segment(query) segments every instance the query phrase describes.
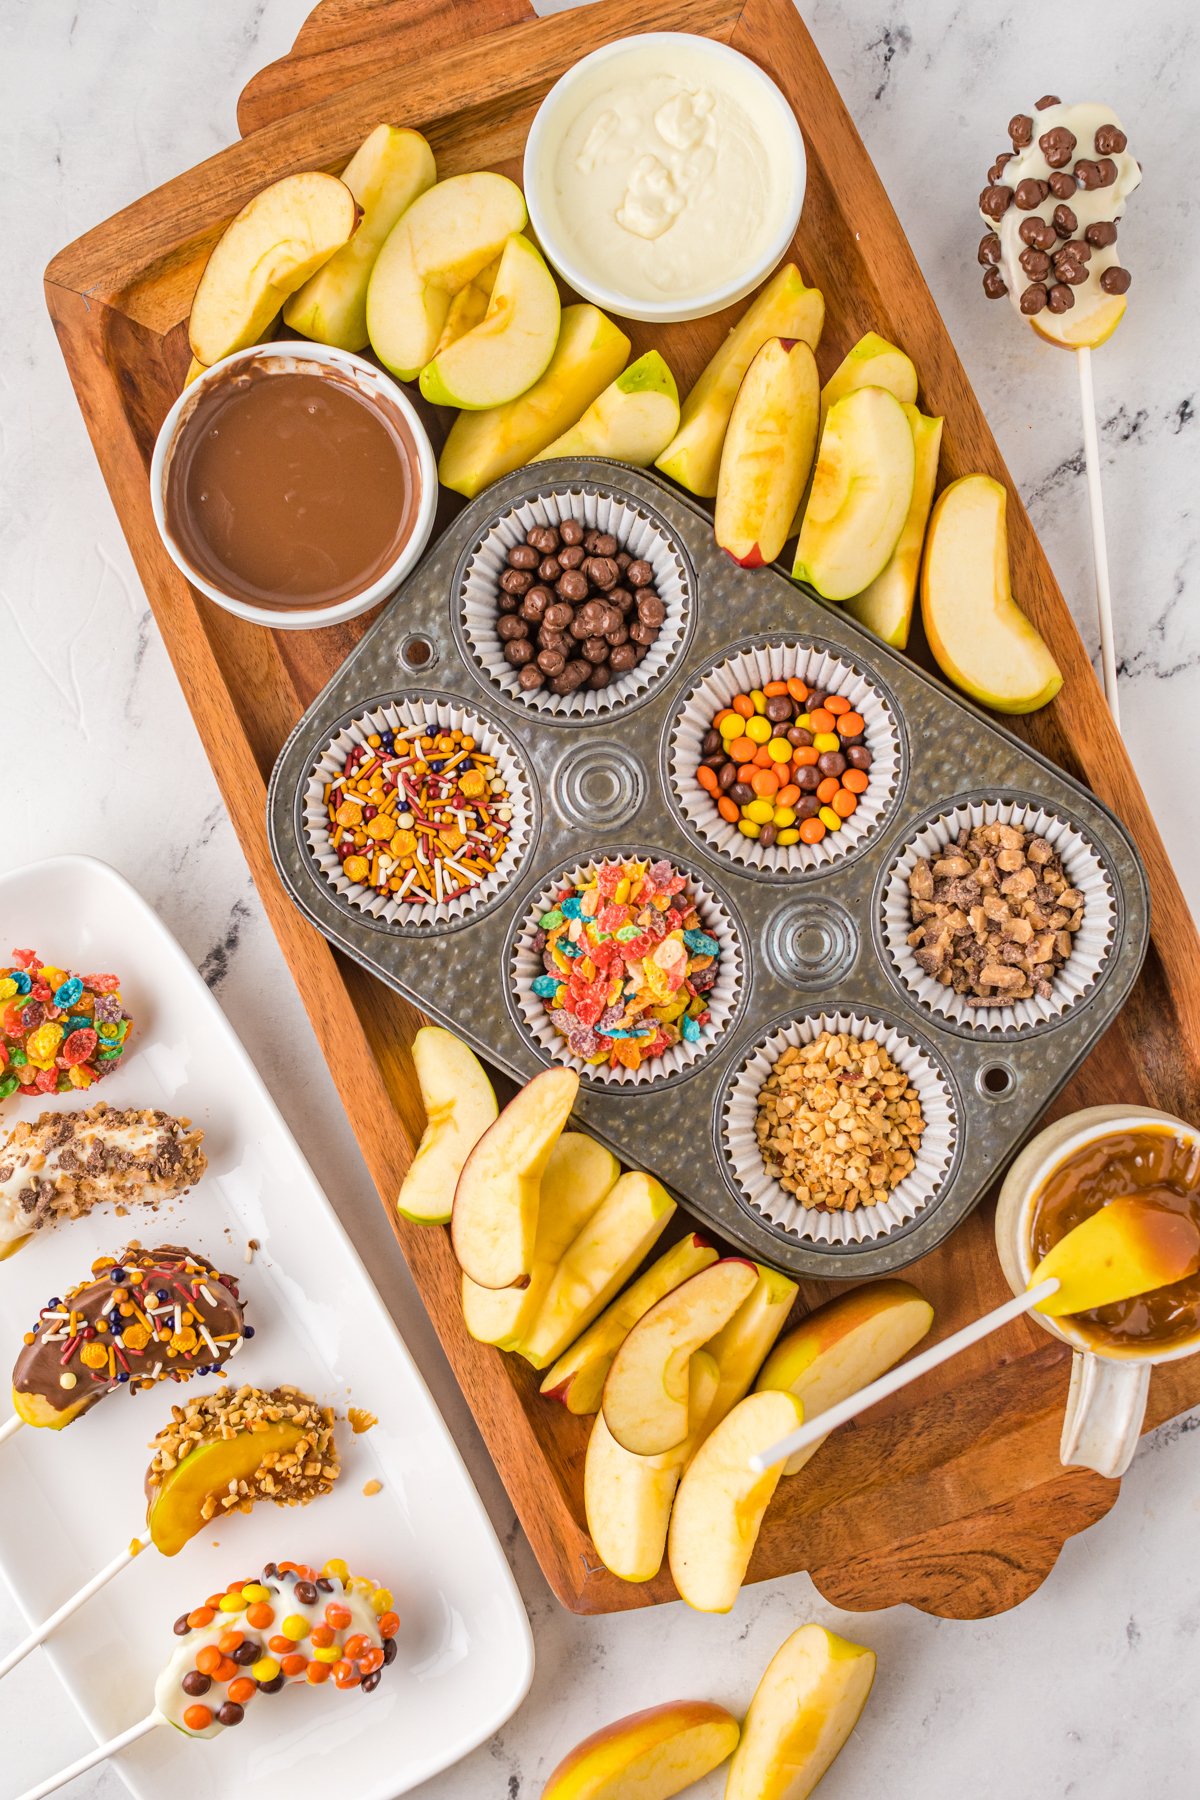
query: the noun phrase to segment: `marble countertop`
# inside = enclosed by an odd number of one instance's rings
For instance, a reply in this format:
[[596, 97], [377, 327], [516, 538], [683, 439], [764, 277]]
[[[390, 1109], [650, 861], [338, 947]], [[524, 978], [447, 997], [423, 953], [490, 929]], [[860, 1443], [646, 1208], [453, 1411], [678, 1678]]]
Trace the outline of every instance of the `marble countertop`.
[[[1112, 1800], [1142, 1791], [1170, 1800], [1193, 1794], [1200, 1757], [1200, 1562], [1200, 1413], [1176, 1420], [1144, 1441], [1115, 1510], [1067, 1548], [1047, 1584], [1018, 1610], [985, 1623], [951, 1623], [900, 1610], [844, 1616], [825, 1605], [802, 1574], [747, 1590], [728, 1618], [692, 1616], [680, 1604], [597, 1621], [568, 1616], [549, 1595], [405, 1272], [236, 842], [104, 490], [42, 302], [40, 272], [56, 249], [137, 196], [222, 147], [236, 135], [234, 100], [251, 73], [289, 47], [306, 0], [66, 0], [0, 0], [1, 130], [7, 218], [0, 296], [6, 338], [0, 368], [0, 618], [8, 776], [0, 867], [71, 849], [106, 857], [135, 881], [190, 952], [255, 1059], [398, 1317], [458, 1440], [510, 1557], [534, 1626], [539, 1666], [528, 1702], [491, 1744], [420, 1791], [423, 1800], [534, 1800], [559, 1756], [597, 1724], [655, 1700], [705, 1694], [741, 1709], [775, 1648], [797, 1624], [815, 1617], [877, 1648], [881, 1669], [869, 1711], [820, 1793], [827, 1800], [879, 1791], [931, 1800], [1022, 1794]], [[1135, 278], [1128, 321], [1096, 362], [1124, 726], [1130, 749], [1193, 908], [1200, 902], [1200, 532], [1196, 516], [1197, 264], [1185, 146], [1187, 100], [1196, 94], [1198, 22], [1186, 0], [1157, 0], [1135, 29], [1117, 0], [1049, 10], [1040, 0], [802, 0], [801, 7], [881, 173], [1089, 645], [1095, 638], [1081, 437], [1072, 367], [980, 295], [974, 198], [1009, 117], [1048, 90], [1112, 101], [1146, 170], [1122, 237]], [[44, 1661], [35, 1653], [0, 1688], [2, 1790], [11, 1795], [88, 1746], [81, 1722]], [[110, 1768], [63, 1791], [108, 1800], [126, 1791]], [[22, 1633], [10, 1596], [0, 1591], [0, 1646]]]

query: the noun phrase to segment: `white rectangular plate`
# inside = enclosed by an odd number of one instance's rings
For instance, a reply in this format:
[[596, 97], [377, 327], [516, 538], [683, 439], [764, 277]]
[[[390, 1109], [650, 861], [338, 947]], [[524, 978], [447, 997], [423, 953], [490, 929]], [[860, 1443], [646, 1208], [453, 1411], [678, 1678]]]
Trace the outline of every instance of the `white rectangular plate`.
[[[307, 1688], [253, 1701], [243, 1724], [201, 1743], [163, 1726], [118, 1757], [117, 1765], [139, 1800], [211, 1800], [212, 1794], [252, 1793], [256, 1800], [295, 1800], [314, 1780], [356, 1800], [389, 1800], [449, 1766], [495, 1732], [520, 1704], [532, 1678], [532, 1643], [524, 1609], [486, 1514], [434, 1403], [356, 1253], [237, 1037], [183, 951], [139, 895], [105, 863], [67, 856], [0, 878], [0, 959], [15, 945], [77, 972], [114, 971], [134, 1025], [118, 1071], [84, 1096], [0, 1102], [0, 1134], [46, 1107], [65, 1110], [101, 1097], [111, 1105], [159, 1107], [204, 1128], [209, 1173], [181, 1203], [117, 1218], [109, 1208], [41, 1235], [0, 1266], [0, 1342], [12, 1357], [41, 1306], [130, 1239], [188, 1245], [237, 1277], [254, 1337], [231, 1365], [230, 1378], [264, 1387], [292, 1383], [338, 1410], [343, 1475], [332, 1494], [301, 1510], [261, 1506], [199, 1535], [174, 1559], [149, 1549], [55, 1634], [45, 1650], [97, 1739], [119, 1732], [149, 1710], [155, 1676], [173, 1649], [172, 1621], [235, 1578], [250, 1579], [272, 1558], [317, 1565], [336, 1555], [393, 1589], [402, 1622], [399, 1656], [374, 1694]], [[148, 1442], [179, 1398], [217, 1386], [211, 1378], [132, 1395], [118, 1390], [62, 1433], [24, 1428], [0, 1447], [0, 1566], [31, 1621], [43, 1618], [144, 1528], [143, 1480]], [[349, 1403], [378, 1414], [374, 1429], [355, 1437], [343, 1417]], [[383, 1484], [372, 1498], [361, 1492], [370, 1479]], [[47, 1741], [46, 1775], [59, 1761]], [[248, 1239], [262, 1247], [245, 1263]]]

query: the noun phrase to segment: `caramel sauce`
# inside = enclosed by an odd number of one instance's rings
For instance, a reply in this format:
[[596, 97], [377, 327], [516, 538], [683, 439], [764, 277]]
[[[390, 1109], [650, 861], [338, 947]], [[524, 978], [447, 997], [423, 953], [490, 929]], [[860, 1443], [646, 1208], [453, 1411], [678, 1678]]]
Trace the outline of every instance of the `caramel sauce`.
[[168, 472], [165, 499], [167, 522], [178, 547], [198, 574], [234, 599], [273, 609], [317, 607], [360, 595], [388, 570], [415, 529], [420, 499], [419, 464], [411, 432], [399, 413], [329, 368], [291, 369], [252, 358], [206, 384], [179, 435]]
[[[1055, 1168], [1036, 1196], [1030, 1226], [1030, 1243], [1035, 1264], [1068, 1232], [1117, 1196], [1130, 1194], [1146, 1200], [1147, 1229], [1157, 1232], [1164, 1244], [1176, 1240], [1182, 1231], [1200, 1232], [1200, 1144], [1184, 1142], [1168, 1128], [1147, 1128], [1108, 1135], [1077, 1150]], [[1101, 1351], [1174, 1348], [1200, 1335], [1200, 1271], [1178, 1282], [1131, 1299], [1071, 1317], [1069, 1325]]]

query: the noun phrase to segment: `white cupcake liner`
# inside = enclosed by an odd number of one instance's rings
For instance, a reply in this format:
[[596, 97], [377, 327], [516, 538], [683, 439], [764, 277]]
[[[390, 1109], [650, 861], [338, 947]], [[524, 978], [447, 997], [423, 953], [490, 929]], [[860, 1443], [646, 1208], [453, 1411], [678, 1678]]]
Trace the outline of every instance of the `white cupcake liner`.
[[701, 928], [721, 945], [717, 982], [706, 997], [711, 1015], [697, 1042], [680, 1041], [661, 1056], [636, 1070], [587, 1063], [569, 1050], [567, 1040], [558, 1032], [541, 997], [533, 991], [533, 980], [544, 973], [542, 954], [532, 948], [540, 917], [553, 906], [559, 889], [585, 881], [606, 864], [635, 860], [659, 860], [651, 851], [635, 849], [560, 867], [543, 885], [530, 903], [513, 940], [510, 961], [511, 988], [519, 1018], [529, 1038], [550, 1061], [576, 1069], [584, 1083], [642, 1089], [681, 1078], [721, 1043], [738, 1012], [745, 988], [745, 961], [738, 927], [725, 901], [689, 868], [668, 857], [677, 873], [687, 876], [689, 891], [701, 917]]
[[[997, 801], [962, 805], [927, 822], [908, 840], [887, 874], [882, 891], [881, 926], [886, 950], [905, 987], [924, 1007], [970, 1032], [993, 1037], [1027, 1031], [1056, 1022], [1089, 992], [1099, 978], [1115, 942], [1117, 911], [1112, 881], [1093, 847], [1073, 824], [1033, 803]], [[1068, 960], [1053, 980], [1051, 997], [1018, 1000], [1002, 1007], [973, 1007], [951, 987], [943, 987], [920, 967], [907, 940], [912, 928], [909, 881], [915, 862], [939, 854], [965, 830], [996, 821], [1016, 825], [1052, 843], [1073, 886], [1084, 895], [1083, 917]]]
[[[879, 1240], [914, 1218], [939, 1196], [953, 1162], [958, 1132], [955, 1099], [945, 1075], [922, 1046], [882, 1020], [856, 1013], [814, 1014], [783, 1024], [753, 1049], [729, 1084], [721, 1105], [721, 1144], [742, 1199], [774, 1226], [800, 1238], [825, 1245], [855, 1245]], [[845, 1211], [825, 1211], [807, 1208], [767, 1172], [756, 1136], [757, 1098], [776, 1061], [788, 1047], [800, 1048], [826, 1031], [877, 1041], [909, 1079], [919, 1098], [925, 1123], [913, 1170], [897, 1185], [886, 1201]]]
[[[753, 870], [778, 877], [836, 864], [861, 846], [876, 830], [896, 799], [901, 769], [900, 731], [888, 700], [859, 668], [823, 650], [790, 638], [780, 642], [753, 647], [721, 661], [700, 678], [685, 697], [674, 719], [668, 746], [668, 767], [672, 789], [687, 824], [706, 846]], [[864, 720], [866, 744], [873, 756], [868, 787], [851, 817], [815, 845], [763, 846], [720, 816], [714, 799], [695, 779], [702, 757], [701, 744], [715, 714], [729, 706], [734, 695], [796, 676], [813, 688], [844, 695]]]
[[[664, 527], [638, 504], [607, 491], [576, 487], [535, 494], [494, 520], [468, 557], [464, 568], [459, 605], [466, 647], [478, 666], [509, 699], [547, 715], [601, 717], [644, 697], [676, 657], [687, 637], [693, 604], [689, 572], [681, 551]], [[646, 559], [655, 570], [654, 586], [667, 612], [658, 636], [639, 664], [603, 689], [581, 689], [570, 695], [554, 695], [547, 685], [532, 692], [520, 688], [518, 671], [504, 659], [504, 645], [497, 633], [499, 580], [508, 566], [507, 553], [535, 526], [555, 526], [568, 517], [581, 517], [587, 527], [613, 534], [635, 560]]]
[[[424, 695], [408, 695], [383, 704], [340, 727], [310, 771], [303, 798], [304, 829], [309, 849], [320, 872], [343, 901], [375, 922], [406, 930], [429, 931], [448, 928], [494, 902], [514, 876], [533, 837], [535, 804], [526, 770], [507, 740], [494, 725], [455, 703]], [[350, 749], [385, 729], [404, 735], [433, 731], [457, 730], [474, 737], [482, 752], [495, 758], [497, 771], [505, 782], [513, 815], [506, 847], [493, 873], [460, 896], [437, 903], [414, 904], [393, 894], [381, 896], [371, 888], [348, 880], [333, 845], [324, 796], [325, 786], [338, 777]]]

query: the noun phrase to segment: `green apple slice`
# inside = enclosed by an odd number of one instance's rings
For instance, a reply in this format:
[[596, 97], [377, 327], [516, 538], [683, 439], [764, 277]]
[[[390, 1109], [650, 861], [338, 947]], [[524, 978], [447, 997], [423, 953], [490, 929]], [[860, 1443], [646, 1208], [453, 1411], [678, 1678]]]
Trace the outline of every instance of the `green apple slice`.
[[363, 218], [353, 237], [287, 301], [282, 316], [287, 327], [319, 342], [353, 352], [360, 352], [370, 344], [366, 318], [366, 295], [372, 269], [386, 238], [411, 203], [436, 182], [436, 168], [433, 154], [425, 138], [415, 130], [380, 123], [352, 156], [341, 177], [362, 210]]
[[915, 474], [915, 451], [911, 428], [899, 401], [882, 387], [861, 387], [835, 401], [828, 411], [796, 551], [792, 575], [805, 581], [827, 600], [843, 600], [861, 592], [884, 568], [895, 548], [910, 507]]
[[678, 392], [674, 377], [660, 353], [653, 349], [634, 361], [603, 391], [575, 424], [530, 460], [535, 462], [558, 456], [594, 456], [610, 458], [637, 467], [649, 467], [677, 429], [679, 420]]
[[558, 341], [545, 372], [522, 396], [491, 409], [461, 412], [450, 430], [438, 465], [441, 484], [470, 498], [491, 482], [524, 465], [569, 427], [623, 368], [630, 351], [630, 339], [596, 306], [583, 303], [563, 308]]
[[561, 307], [556, 283], [541, 254], [529, 239], [516, 233], [507, 239], [483, 319], [441, 351], [421, 371], [419, 388], [429, 402], [477, 410], [506, 403], [526, 391], [543, 374], [552, 355], [560, 327]]
[[913, 490], [908, 513], [895, 549], [885, 568], [861, 594], [846, 601], [847, 612], [886, 642], [902, 650], [907, 645], [918, 585], [922, 549], [936, 484], [943, 419], [923, 416], [914, 404], [903, 405], [913, 433], [915, 464]]
[[481, 171], [441, 180], [417, 197], [393, 227], [375, 261], [367, 291], [366, 314], [371, 346], [381, 362], [401, 380], [415, 380], [437, 349], [454, 295], [474, 280], [500, 253], [510, 236], [523, 230], [527, 217], [523, 195], [514, 182], [491, 171]]

